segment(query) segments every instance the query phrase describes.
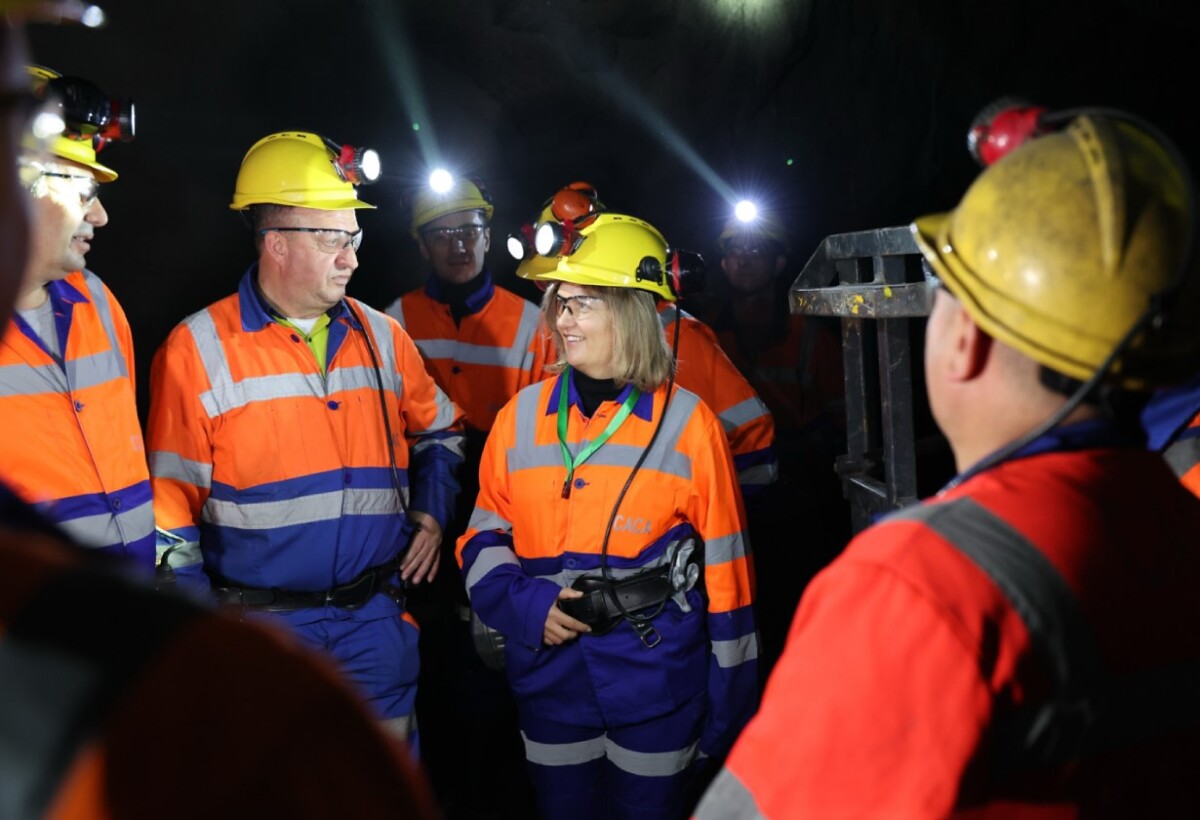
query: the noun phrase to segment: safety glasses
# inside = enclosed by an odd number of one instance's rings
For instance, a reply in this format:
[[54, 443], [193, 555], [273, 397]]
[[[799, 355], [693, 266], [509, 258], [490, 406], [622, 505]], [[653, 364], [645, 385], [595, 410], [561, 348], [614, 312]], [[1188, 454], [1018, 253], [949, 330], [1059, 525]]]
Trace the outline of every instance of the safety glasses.
[[453, 241], [469, 244], [478, 240], [482, 234], [486, 226], [473, 223], [450, 228], [445, 227], [429, 229], [422, 232], [427, 242], [433, 245], [442, 246], [448, 245]]
[[561, 316], [564, 310], [576, 319], [581, 319], [587, 317], [605, 301], [603, 297], [591, 295], [580, 295], [565, 297], [555, 294], [555, 316]]
[[298, 227], [272, 227], [261, 229], [259, 233], [263, 235], [272, 231], [283, 233], [307, 233], [313, 235], [318, 249], [328, 253], [339, 253], [351, 248], [357, 252], [361, 246], [363, 237], [363, 229], [352, 233], [341, 229]]
[[77, 193], [80, 199], [81, 206], [86, 210], [97, 200], [98, 196], [100, 183], [92, 176], [54, 172], [42, 170], [38, 176], [52, 180], [64, 180], [60, 184]]

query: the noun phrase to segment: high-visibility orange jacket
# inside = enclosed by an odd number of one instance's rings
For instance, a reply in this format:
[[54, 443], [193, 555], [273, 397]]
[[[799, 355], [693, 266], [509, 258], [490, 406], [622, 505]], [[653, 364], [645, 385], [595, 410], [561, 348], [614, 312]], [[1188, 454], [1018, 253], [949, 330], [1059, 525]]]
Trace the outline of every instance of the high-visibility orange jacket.
[[478, 275], [484, 279], [479, 289], [467, 298], [467, 313], [456, 323], [444, 298], [436, 276], [431, 276], [424, 287], [413, 291], [397, 300], [385, 311], [402, 325], [418, 347], [434, 380], [464, 412], [468, 429], [488, 432], [499, 409], [522, 388], [542, 380], [548, 356], [553, 361], [554, 347], [549, 335], [543, 328], [538, 306], [494, 284], [487, 269]]
[[[481, 489], [468, 531], [458, 542], [458, 556], [473, 607], [486, 624], [506, 635], [507, 674], [517, 701], [543, 718], [570, 725], [629, 725], [672, 713], [693, 698], [708, 693], [709, 712], [699, 749], [714, 758], [723, 754], [755, 707], [757, 683], [757, 643], [753, 610], [753, 569], [731, 457], [719, 421], [697, 395], [676, 387], [663, 420], [666, 386], [640, 397], [628, 418], [594, 454], [575, 468], [568, 497], [562, 497], [567, 473], [556, 427], [562, 375], [522, 390], [499, 414], [484, 451], [480, 473]], [[609, 521], [608, 565], [617, 579], [669, 563], [677, 545], [693, 531], [703, 540], [703, 587], [676, 593], [653, 623], [662, 642], [649, 649], [626, 622], [604, 635], [587, 635], [558, 647], [543, 646], [543, 626], [560, 589], [584, 574], [597, 575]], [[574, 455], [603, 432], [632, 387], [584, 419], [577, 392], [569, 384], [567, 444]], [[633, 467], [649, 443], [661, 418], [663, 426], [613, 517], [613, 507]], [[601, 714], [583, 714], [577, 688], [590, 686]]]
[[1200, 496], [1200, 400], [1200, 374], [1185, 383], [1162, 390], [1155, 394], [1142, 412], [1142, 422], [1147, 434], [1147, 445], [1150, 449], [1161, 452], [1182, 483], [1195, 495]]
[[740, 346], [734, 324], [732, 306], [726, 305], [714, 318], [711, 325], [723, 350], [745, 376], [770, 410], [774, 419], [776, 432], [781, 438], [801, 431], [821, 417], [844, 426], [844, 381], [842, 357], [838, 339], [806, 316], [790, 314], [782, 324], [779, 340], [752, 354]]
[[86, 270], [47, 285], [62, 357], [55, 356], [21, 317], [15, 315], [0, 344], [0, 474], [19, 494], [83, 545], [130, 558], [150, 572], [154, 564], [155, 534], [148, 469], [135, 396], [133, 347], [129, 324], [117, 300], [97, 276]]
[[751, 496], [778, 479], [778, 463], [774, 449], [775, 427], [770, 411], [746, 379], [721, 349], [715, 335], [708, 326], [674, 304], [662, 302], [658, 310], [668, 344], [674, 345], [677, 318], [682, 317], [679, 326], [676, 381], [678, 385], [697, 394], [718, 417], [727, 436], [738, 475], [738, 482], [745, 496]]
[[[1196, 810], [1197, 726], [1170, 725], [1168, 733], [1086, 758], [1074, 770], [1017, 772], [1016, 766], [998, 767], [996, 739], [1017, 710], [1049, 696], [1050, 664], [1073, 660], [1045, 657], [1034, 643], [1025, 618], [1060, 624], [1021, 581], [1014, 596], [1026, 602], [1024, 617], [968, 550], [987, 540], [1013, 558], [1028, 546], [1052, 565], [1073, 595], [1109, 675], [1116, 679], [1200, 659], [1200, 597], [1200, 552], [1194, 546], [1200, 528], [1200, 504], [1182, 488], [1156, 453], [1105, 440], [1104, 429], [1084, 424], [1057, 431], [1015, 457], [861, 533], [804, 594], [785, 652], [769, 680], [760, 711], [747, 727], [695, 817], [706, 819], [733, 817], [943, 817], [973, 808], [972, 817], [1183, 816]], [[1011, 780], [993, 779], [997, 767]], [[1125, 702], [1139, 717], [1146, 710]]]
[[432, 818], [438, 816], [422, 777], [321, 660], [284, 641], [281, 635], [204, 610], [178, 597], [159, 595], [118, 577], [101, 561], [40, 527], [32, 514], [0, 487], [0, 783], [0, 816], [74, 820], [237, 817], [331, 818]]
[[[410, 525], [402, 511], [393, 481], [398, 478], [410, 508], [430, 514], [445, 526], [458, 488], [452, 473], [462, 458], [461, 414], [428, 375], [416, 347], [393, 319], [353, 299], [346, 299], [331, 311], [325, 373], [297, 332], [274, 321], [255, 286], [257, 265], [244, 276], [238, 292], [189, 317], [173, 331], [154, 359], [148, 439], [158, 522], [185, 542], [169, 559], [177, 572], [197, 579], [201, 561], [207, 572], [243, 587], [319, 591], [350, 581], [365, 570], [394, 560], [408, 545]], [[380, 402], [385, 397], [392, 442], [388, 447]], [[398, 476], [393, 476], [388, 450], [394, 453]], [[354, 616], [377, 617], [366, 606]]]

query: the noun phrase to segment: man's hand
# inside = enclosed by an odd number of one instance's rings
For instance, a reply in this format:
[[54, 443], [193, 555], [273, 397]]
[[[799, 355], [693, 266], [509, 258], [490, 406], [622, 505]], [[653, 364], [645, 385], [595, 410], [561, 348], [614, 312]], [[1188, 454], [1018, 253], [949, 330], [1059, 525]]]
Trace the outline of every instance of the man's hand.
[[417, 511], [410, 511], [410, 519], [418, 527], [400, 564], [400, 576], [403, 581], [418, 584], [424, 581], [432, 581], [436, 576], [440, 561], [440, 546], [442, 538], [441, 526], [433, 516]]
[[556, 602], [550, 607], [544, 627], [543, 638], [545, 644], [553, 646], [560, 645], [568, 641], [578, 638], [580, 633], [592, 631], [590, 626], [568, 615], [558, 607], [557, 600], [579, 598], [583, 596], [583, 592], [570, 588], [562, 588], [559, 593]]

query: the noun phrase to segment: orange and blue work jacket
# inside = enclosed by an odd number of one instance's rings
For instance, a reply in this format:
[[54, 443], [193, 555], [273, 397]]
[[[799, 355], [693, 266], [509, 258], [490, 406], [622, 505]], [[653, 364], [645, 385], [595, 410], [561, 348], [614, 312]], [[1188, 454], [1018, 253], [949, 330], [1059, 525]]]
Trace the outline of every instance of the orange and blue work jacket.
[[1186, 488], [1195, 495], [1200, 496], [1200, 375], [1182, 384], [1161, 390], [1151, 398], [1142, 413], [1142, 423], [1147, 435], [1147, 447], [1162, 453], [1167, 462]]
[[[573, 472], [566, 497], [563, 488], [568, 476], [558, 435], [558, 406], [563, 375], [522, 390], [499, 414], [482, 456], [479, 496], [470, 526], [458, 543], [458, 557], [472, 605], [483, 622], [506, 636], [506, 668], [515, 697], [543, 718], [569, 725], [629, 725], [669, 714], [696, 697], [707, 696], [708, 714], [699, 749], [714, 758], [724, 753], [755, 709], [758, 669], [753, 597], [753, 567], [733, 464], [719, 420], [695, 394], [676, 387], [663, 418], [667, 386], [639, 397], [621, 426]], [[570, 586], [581, 575], [599, 575], [605, 534], [610, 527], [606, 559], [613, 579], [669, 565], [678, 545], [694, 532], [702, 541], [703, 586], [676, 592], [652, 623], [662, 642], [652, 648], [625, 622], [605, 634], [587, 635], [558, 647], [543, 646], [543, 626], [561, 588]], [[614, 401], [603, 402], [591, 418], [585, 418], [573, 382], [569, 385], [566, 445], [576, 458], [585, 442], [598, 439], [629, 395], [630, 386]], [[649, 445], [661, 418], [662, 427], [613, 516], [613, 507], [635, 464]], [[594, 707], [576, 693], [585, 686], [595, 694]]]
[[136, 407], [132, 337], [125, 314], [108, 288], [91, 271], [79, 271], [47, 285], [60, 355], [56, 355], [21, 317], [16, 315], [0, 341], [0, 475], [15, 491], [84, 546], [130, 558], [148, 571], [154, 566], [155, 526], [144, 444]]
[[660, 304], [659, 315], [669, 346], [674, 344], [676, 319], [680, 317], [676, 378], [678, 385], [697, 394], [717, 415], [728, 439], [743, 494], [749, 498], [778, 479], [778, 461], [774, 447], [775, 429], [771, 413], [747, 380], [721, 349], [713, 331], [701, 321], [672, 304], [664, 302]]
[[[201, 566], [211, 574], [244, 587], [320, 591], [350, 581], [365, 570], [394, 560], [407, 546], [412, 527], [404, 516], [392, 478], [391, 449], [408, 507], [430, 514], [445, 526], [458, 488], [453, 474], [462, 457], [461, 413], [427, 374], [416, 347], [392, 318], [349, 298], [331, 309], [324, 368], [295, 329], [277, 323], [256, 288], [256, 265], [243, 278], [238, 292], [185, 319], [171, 334], [153, 361], [148, 441], [158, 523], [183, 541], [167, 560], [182, 577], [203, 581]], [[380, 392], [385, 402], [393, 441], [386, 440]], [[365, 341], [369, 336], [378, 368]]]
[[402, 325], [418, 347], [434, 380], [463, 411], [468, 429], [488, 432], [499, 409], [522, 388], [544, 379], [547, 360], [553, 362], [554, 346], [542, 324], [540, 308], [511, 292], [495, 286], [487, 269], [478, 274], [485, 282], [465, 300], [467, 313], [456, 323], [436, 276], [431, 276], [424, 287], [413, 291], [397, 300], [385, 311]]

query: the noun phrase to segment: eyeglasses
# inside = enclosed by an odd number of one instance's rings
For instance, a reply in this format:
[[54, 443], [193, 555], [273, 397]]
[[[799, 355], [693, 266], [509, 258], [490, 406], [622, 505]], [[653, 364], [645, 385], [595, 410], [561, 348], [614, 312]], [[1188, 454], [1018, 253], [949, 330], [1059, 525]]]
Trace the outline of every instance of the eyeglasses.
[[430, 244], [441, 246], [447, 245], [453, 240], [467, 245], [479, 239], [486, 226], [481, 224], [473, 223], [451, 228], [435, 228], [426, 230], [421, 233]]
[[70, 186], [79, 195], [81, 206], [86, 210], [97, 200], [100, 184], [93, 176], [53, 172], [42, 170], [39, 176], [54, 179], [62, 179], [71, 181]]
[[339, 253], [351, 248], [357, 252], [361, 246], [363, 237], [363, 228], [353, 233], [339, 229], [298, 227], [271, 227], [261, 229], [259, 234], [263, 235], [272, 231], [284, 233], [291, 232], [308, 233], [313, 235], [318, 249], [327, 253]]
[[760, 259], [768, 256], [768, 250], [761, 247], [751, 247], [736, 245], [731, 245], [726, 248], [725, 253], [726, 257], [738, 257], [750, 259]]
[[561, 316], [564, 310], [577, 319], [585, 318], [599, 305], [605, 302], [604, 297], [589, 295], [580, 295], [565, 297], [555, 294], [555, 316]]

